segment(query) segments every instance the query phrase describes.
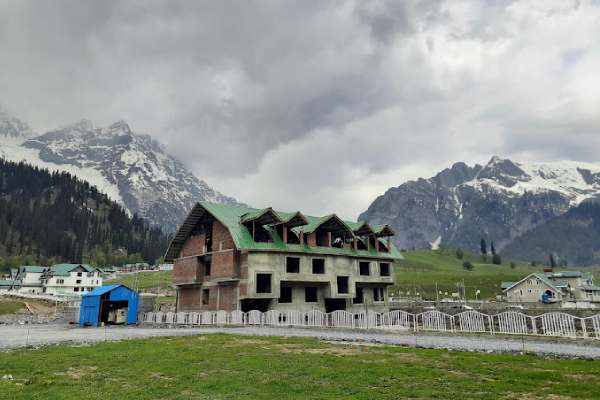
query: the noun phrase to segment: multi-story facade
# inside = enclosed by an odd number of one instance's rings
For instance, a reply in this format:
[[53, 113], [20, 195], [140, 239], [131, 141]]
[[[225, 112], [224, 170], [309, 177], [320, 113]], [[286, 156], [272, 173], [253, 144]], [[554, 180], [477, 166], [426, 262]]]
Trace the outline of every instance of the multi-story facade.
[[98, 269], [86, 264], [58, 264], [51, 267], [42, 275], [43, 289], [43, 293], [52, 295], [73, 296], [83, 295], [86, 292], [90, 292], [95, 288], [103, 284], [102, 272]]
[[579, 271], [563, 271], [559, 272], [533, 273], [517, 282], [506, 282], [502, 283], [502, 288], [506, 297], [507, 301], [512, 302], [524, 303], [531, 302], [544, 302], [549, 303], [569, 301], [577, 301], [600, 302], [600, 287], [595, 285], [591, 274], [585, 274]]
[[14, 290], [21, 293], [36, 294], [43, 294], [67, 296], [78, 296], [91, 291], [96, 287], [102, 286], [103, 280], [101, 270], [85, 264], [57, 264], [50, 267], [36, 266], [26, 266], [15, 269], [12, 279], [13, 284], [9, 290]]
[[299, 212], [279, 212], [269, 208], [261, 210], [203, 202], [197, 204], [179, 229], [166, 254], [165, 261], [174, 263], [174, 284], [177, 289], [177, 309], [181, 311], [226, 310], [312, 310], [385, 311], [387, 307], [387, 287], [394, 283], [393, 263], [402, 257], [390, 240], [394, 233], [388, 226], [371, 226], [366, 223], [343, 221], [335, 215], [320, 217], [305, 216]]

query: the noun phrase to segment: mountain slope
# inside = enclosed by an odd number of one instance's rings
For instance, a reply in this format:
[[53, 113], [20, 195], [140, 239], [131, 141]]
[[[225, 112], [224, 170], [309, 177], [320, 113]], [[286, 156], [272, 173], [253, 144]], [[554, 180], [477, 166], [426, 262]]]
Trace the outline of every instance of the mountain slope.
[[592, 265], [600, 265], [600, 203], [587, 201], [571, 209], [564, 214], [539, 225], [520, 236], [503, 249], [503, 254], [521, 259], [542, 261], [547, 263], [551, 253], [558, 264], [579, 265], [587, 266]]
[[152, 262], [164, 252], [168, 240], [165, 234], [157, 228], [149, 228], [144, 221], [134, 215], [132, 219], [119, 205], [111, 201], [94, 187], [65, 173], [52, 173], [21, 163], [17, 164], [0, 160], [0, 256], [32, 255], [39, 260], [50, 258], [68, 262], [82, 262], [83, 256], [98, 247], [117, 249], [124, 248], [129, 253], [139, 253], [147, 262]]
[[[13, 161], [24, 161], [43, 168], [54, 169], [68, 172], [90, 182], [112, 199], [118, 202], [131, 214], [136, 213], [150, 222], [168, 232], [174, 231], [195, 202], [203, 200], [229, 204], [237, 203], [235, 199], [225, 196], [211, 188], [207, 183], [197, 178], [178, 161], [167, 153], [162, 146], [148, 136], [134, 133], [126, 123], [121, 121], [104, 128], [95, 128], [90, 121], [83, 120], [73, 124], [38, 136], [25, 129], [18, 130], [17, 134], [12, 134], [10, 140], [0, 137], [0, 156]], [[19, 121], [5, 115], [3, 120]]]
[[441, 244], [477, 251], [481, 237], [494, 241], [497, 249], [501, 249], [532, 228], [564, 213], [584, 200], [600, 196], [600, 165], [569, 162], [551, 163], [515, 163], [510, 160], [494, 157], [484, 166], [477, 165], [470, 167], [463, 163], [458, 163], [431, 178], [408, 182], [389, 190], [383, 195], [377, 198], [359, 218], [377, 224], [388, 223], [397, 231], [396, 244], [402, 248], [419, 249], [434, 248]]

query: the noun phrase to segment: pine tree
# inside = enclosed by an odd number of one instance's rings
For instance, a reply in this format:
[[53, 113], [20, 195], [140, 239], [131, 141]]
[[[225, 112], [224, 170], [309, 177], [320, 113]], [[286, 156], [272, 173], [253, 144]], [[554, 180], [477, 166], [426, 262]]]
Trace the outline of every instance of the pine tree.
[[487, 254], [487, 244], [484, 238], [481, 238], [480, 245], [480, 251], [483, 256], [486, 256]]
[[490, 246], [491, 253], [492, 255], [496, 255], [496, 250], [494, 244], [494, 243], [492, 240]]

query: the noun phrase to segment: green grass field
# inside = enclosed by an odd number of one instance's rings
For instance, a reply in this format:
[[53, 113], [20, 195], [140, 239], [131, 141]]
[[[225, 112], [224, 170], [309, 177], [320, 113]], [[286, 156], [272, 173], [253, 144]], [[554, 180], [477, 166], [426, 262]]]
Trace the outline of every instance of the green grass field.
[[25, 304], [21, 301], [7, 300], [1, 300], [0, 303], [0, 315], [13, 314], [18, 311], [22, 309], [26, 309], [26, 308]]
[[105, 284], [123, 284], [133, 289], [141, 290], [145, 289], [162, 288], [167, 289], [171, 287], [172, 281], [173, 271], [144, 271], [139, 273], [123, 275], [116, 279], [106, 281]]
[[[476, 289], [481, 291], [480, 299], [494, 298], [496, 294], [501, 294], [500, 285], [502, 281], [516, 281], [533, 272], [541, 272], [544, 267], [533, 267], [521, 262], [516, 262], [516, 268], [512, 269], [509, 260], [503, 260], [503, 265], [496, 265], [489, 263], [483, 263], [481, 257], [467, 253], [461, 261], [457, 258], [454, 250], [446, 249], [433, 251], [411, 251], [403, 252], [404, 260], [396, 264], [396, 285], [390, 291], [396, 295], [400, 292], [404, 294], [410, 292], [413, 296], [417, 291], [423, 298], [431, 300], [436, 299], [436, 282], [439, 290], [449, 295], [442, 294], [439, 298], [448, 297], [453, 292], [458, 292], [457, 284], [462, 285], [464, 280], [466, 295], [468, 299], [475, 299]], [[462, 265], [465, 260], [471, 261], [475, 267], [471, 271], [465, 270]], [[596, 273], [600, 272], [598, 267], [579, 269]]]
[[246, 337], [226, 335], [201, 336], [100, 343], [92, 346], [54, 346], [36, 350], [25, 349], [0, 354], [0, 376], [11, 374], [14, 380], [0, 380], [0, 399], [7, 399], [240, 399], [434, 399], [595, 399], [600, 391], [600, 363], [580, 360], [549, 360], [527, 355], [500, 355], [380, 346], [364, 346], [333, 344], [312, 339]]

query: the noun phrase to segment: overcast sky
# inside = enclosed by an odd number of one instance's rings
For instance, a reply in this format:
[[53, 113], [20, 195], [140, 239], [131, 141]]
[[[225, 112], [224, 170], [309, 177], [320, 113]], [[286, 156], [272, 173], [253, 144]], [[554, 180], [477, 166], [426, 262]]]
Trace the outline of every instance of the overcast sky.
[[30, 123], [38, 133], [87, 117], [99, 127], [124, 118], [136, 132], [148, 133], [166, 145], [168, 150], [213, 187], [248, 204], [320, 214], [333, 212], [354, 219], [378, 194], [409, 179], [429, 176], [454, 162], [483, 163], [495, 154], [521, 160], [572, 160], [598, 161], [600, 145], [600, 1], [543, 0], [532, 2], [486, 1], [274, 1], [46, 1], [0, 0], [0, 102], [9, 112]]

